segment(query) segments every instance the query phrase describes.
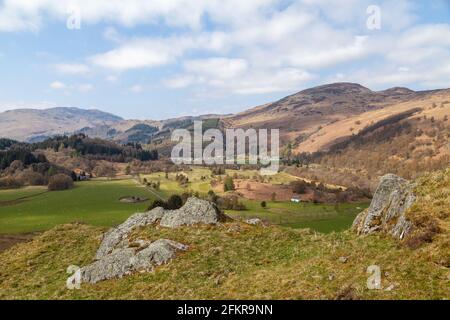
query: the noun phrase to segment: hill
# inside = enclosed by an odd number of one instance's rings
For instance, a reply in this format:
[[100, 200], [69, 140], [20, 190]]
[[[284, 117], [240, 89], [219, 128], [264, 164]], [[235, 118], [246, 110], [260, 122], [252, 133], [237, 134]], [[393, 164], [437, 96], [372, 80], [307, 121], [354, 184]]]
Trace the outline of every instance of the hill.
[[[0, 298], [18, 299], [232, 299], [445, 299], [449, 297], [448, 286], [449, 282], [448, 273], [449, 217], [445, 210], [449, 205], [450, 172], [447, 170], [428, 175], [416, 181], [417, 204], [412, 207], [409, 213], [417, 225], [426, 220], [429, 211], [442, 229], [413, 247], [405, 245], [384, 234], [373, 234], [362, 237], [351, 231], [324, 235], [307, 230], [296, 230], [273, 226], [254, 226], [237, 221], [211, 226], [182, 227], [174, 229], [151, 226], [137, 228], [130, 236], [130, 243], [147, 240], [168, 239], [188, 245], [189, 249], [179, 255], [168, 264], [156, 267], [151, 273], [135, 273], [119, 279], [112, 279], [93, 284], [83, 283], [80, 290], [68, 290], [65, 286], [67, 277], [66, 270], [69, 265], [84, 266], [90, 264], [100, 243], [104, 229], [80, 224], [61, 225], [39, 236], [28, 243], [19, 244], [0, 254]], [[369, 266], [377, 265], [381, 271], [381, 289], [375, 290], [367, 288]]]
[[[416, 167], [418, 174], [430, 170], [443, 168], [442, 164], [448, 164], [449, 148], [445, 142], [448, 138], [450, 110], [450, 89], [423, 91], [414, 91], [407, 88], [397, 87], [381, 91], [373, 91], [356, 83], [333, 83], [304, 90], [274, 102], [259, 106], [234, 115], [213, 115], [189, 116], [157, 121], [151, 120], [124, 120], [118, 117], [93, 110], [56, 108], [47, 110], [14, 110], [0, 114], [0, 136], [21, 140], [43, 140], [46, 136], [69, 131], [74, 131], [95, 138], [107, 139], [123, 144], [132, 143], [149, 144], [151, 149], [155, 149], [163, 156], [169, 156], [174, 143], [170, 141], [172, 130], [179, 128], [192, 129], [194, 120], [204, 120], [206, 128], [255, 128], [280, 129], [281, 147], [281, 156], [290, 164], [296, 155], [313, 154], [312, 159], [327, 166], [343, 169], [346, 159], [362, 150], [380, 155], [390, 149], [386, 158], [380, 160], [378, 165], [368, 174], [376, 178], [390, 170], [407, 178], [414, 178], [396, 169], [401, 161], [406, 160], [410, 163], [403, 171], [409, 172]], [[352, 168], [367, 171], [369, 165], [366, 160], [374, 158], [366, 156], [365, 162], [357, 157], [353, 158]]]
[[97, 110], [88, 110], [76, 108], [66, 108], [58, 107], [43, 110], [31, 109], [21, 109], [11, 110], [0, 113], [0, 137], [9, 138], [22, 141], [41, 141], [48, 137], [60, 134], [64, 134], [73, 132], [85, 127], [91, 127], [101, 125], [110, 125], [124, 119], [114, 115]]
[[[223, 119], [229, 127], [279, 128], [282, 142], [292, 144], [294, 153], [319, 151], [334, 141], [351, 135], [350, 127], [357, 131], [372, 121], [376, 121], [395, 114], [418, 107], [430, 106], [434, 103], [450, 102], [450, 90], [420, 91], [416, 92], [406, 88], [392, 88], [387, 90], [375, 92], [358, 84], [350, 83], [333, 83], [304, 90], [275, 102], [263, 105]], [[447, 115], [450, 110], [446, 109]]]

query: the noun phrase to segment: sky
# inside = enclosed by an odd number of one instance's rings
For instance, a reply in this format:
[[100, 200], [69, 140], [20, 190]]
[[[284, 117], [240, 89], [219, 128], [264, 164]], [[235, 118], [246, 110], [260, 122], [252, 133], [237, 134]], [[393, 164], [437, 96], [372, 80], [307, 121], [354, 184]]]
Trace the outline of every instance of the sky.
[[75, 107], [107, 111], [128, 119], [156, 119], [212, 113], [229, 114], [272, 101], [313, 86], [335, 82], [357, 82], [375, 91], [398, 86], [421, 90], [450, 87], [450, 0], [420, 1], [394, 0], [291, 0], [39, 0], [0, 0], [0, 111], [19, 108]]

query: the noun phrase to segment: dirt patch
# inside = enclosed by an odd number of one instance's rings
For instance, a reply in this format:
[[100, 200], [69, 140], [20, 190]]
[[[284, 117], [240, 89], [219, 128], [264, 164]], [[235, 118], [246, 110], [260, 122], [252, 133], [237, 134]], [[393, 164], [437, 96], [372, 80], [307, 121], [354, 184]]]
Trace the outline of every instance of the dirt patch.
[[272, 200], [272, 194], [275, 194], [275, 200], [280, 201], [289, 201], [293, 197], [298, 195], [294, 194], [291, 187], [287, 185], [276, 185], [274, 184], [257, 182], [246, 180], [235, 179], [234, 181], [235, 187], [237, 192], [247, 199], [253, 200], [264, 201], [268, 201]]
[[0, 252], [2, 252], [8, 249], [18, 243], [26, 242], [30, 241], [36, 236], [40, 234], [41, 233], [34, 232], [36, 233], [15, 234], [11, 235], [0, 235]]
[[0, 201], [0, 207], [6, 206], [10, 206], [18, 204], [27, 200], [27, 199], [35, 197], [45, 193], [49, 191], [46, 191], [22, 197], [16, 199]]
[[145, 202], [149, 200], [149, 198], [145, 198], [136, 196], [127, 196], [125, 197], [121, 197], [119, 200], [120, 202], [125, 203], [138, 203]]

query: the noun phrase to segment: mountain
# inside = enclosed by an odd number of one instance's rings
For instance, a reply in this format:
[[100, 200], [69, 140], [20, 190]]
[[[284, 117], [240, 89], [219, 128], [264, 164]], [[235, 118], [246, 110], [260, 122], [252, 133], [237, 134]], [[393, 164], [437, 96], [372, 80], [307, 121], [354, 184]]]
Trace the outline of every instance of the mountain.
[[102, 125], [91, 127], [86, 127], [76, 131], [76, 133], [83, 133], [89, 136], [113, 140], [120, 143], [136, 142], [146, 144], [150, 142], [157, 145], [166, 149], [171, 146], [170, 137], [172, 130], [180, 128], [190, 129], [193, 128], [193, 122], [197, 120], [204, 120], [204, 128], [212, 123], [215, 128], [218, 121], [223, 115], [208, 114], [199, 116], [186, 116], [158, 121], [154, 120], [122, 120], [109, 125]]
[[[321, 130], [325, 127], [337, 122], [370, 112], [374, 112], [389, 107], [409, 102], [413, 104], [445, 92], [448, 96], [450, 91], [446, 90], [426, 91], [418, 92], [405, 88], [394, 88], [377, 92], [371, 90], [358, 84], [350, 83], [334, 83], [304, 90], [275, 102], [262, 105], [229, 117], [225, 120], [230, 127], [279, 128], [282, 141], [295, 143], [299, 145], [305, 141], [314, 134], [322, 135]], [[318, 151], [323, 145], [313, 147], [308, 147], [306, 151]], [[395, 107], [388, 114], [396, 113]], [[334, 137], [326, 137], [331, 140]]]
[[284, 162], [298, 164], [298, 168], [290, 168], [292, 174], [313, 180], [318, 180], [332, 184], [371, 189], [376, 185], [377, 177], [389, 172], [394, 173], [408, 179], [413, 179], [428, 171], [442, 169], [450, 166], [450, 150], [449, 146], [450, 130], [450, 89], [423, 91], [414, 91], [407, 88], [397, 87], [381, 91], [373, 91], [358, 84], [348, 83], [336, 83], [304, 90], [275, 102], [263, 105], [223, 119], [227, 126], [235, 128], [255, 128], [280, 129], [280, 151]]
[[59, 107], [42, 110], [32, 109], [19, 109], [7, 111], [0, 113], [0, 137], [5, 137], [22, 141], [38, 141], [57, 134], [71, 133], [84, 127], [92, 127], [102, 125], [110, 125], [118, 122], [124, 119], [114, 115], [97, 110], [88, 110], [76, 108], [66, 108]]
[[172, 130], [179, 128], [191, 129], [194, 120], [206, 120], [206, 127], [227, 128], [256, 128], [279, 129], [282, 146], [292, 154], [307, 152], [327, 151], [333, 146], [351, 138], [365, 128], [370, 127], [391, 117], [400, 116], [409, 119], [426, 116], [442, 120], [450, 115], [450, 89], [426, 91], [414, 91], [407, 88], [397, 87], [381, 91], [374, 91], [355, 83], [333, 83], [304, 90], [273, 102], [258, 106], [237, 114], [227, 115], [214, 115], [188, 116], [158, 121], [152, 120], [128, 120], [97, 110], [85, 110], [74, 108], [57, 108], [42, 110], [21, 109], [0, 113], [0, 137], [29, 141], [36, 141], [52, 135], [66, 133], [83, 133], [89, 136], [112, 140], [121, 143], [135, 142], [150, 143], [155, 147], [163, 150], [162, 155], [170, 151], [171, 144], [170, 137]]

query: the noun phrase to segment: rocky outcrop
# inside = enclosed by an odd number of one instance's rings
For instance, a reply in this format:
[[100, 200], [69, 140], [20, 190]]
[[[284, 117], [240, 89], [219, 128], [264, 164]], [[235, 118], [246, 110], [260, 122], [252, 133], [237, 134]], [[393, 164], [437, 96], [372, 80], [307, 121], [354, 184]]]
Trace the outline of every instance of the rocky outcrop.
[[166, 210], [160, 221], [160, 225], [164, 227], [174, 228], [185, 225], [206, 224], [215, 224], [226, 221], [228, 217], [220, 212], [216, 205], [209, 201], [197, 199], [192, 197], [188, 199], [184, 206], [177, 210]]
[[94, 283], [99, 281], [116, 277], [121, 277], [136, 271], [152, 271], [154, 266], [166, 263], [174, 257], [177, 251], [182, 250], [186, 250], [188, 246], [166, 239], [161, 239], [154, 242], [139, 240], [131, 243], [128, 236], [134, 228], [139, 227], [158, 224], [163, 227], [174, 228], [185, 225], [206, 224], [216, 224], [229, 219], [226, 215], [222, 214], [214, 204], [205, 200], [190, 197], [182, 208], [175, 210], [166, 210], [160, 207], [154, 209], [148, 212], [134, 214], [123, 223], [117, 227], [110, 230], [105, 234], [99, 248], [96, 253], [95, 262], [81, 269], [82, 277], [82, 281]]
[[165, 239], [160, 239], [152, 243], [143, 241], [139, 242], [137, 246], [121, 248], [115, 250], [111, 253], [105, 256], [80, 270], [82, 282], [95, 283], [104, 280], [125, 276], [137, 271], [144, 272], [151, 272], [155, 266], [161, 265], [167, 263], [174, 258], [177, 251], [182, 250], [187, 250], [187, 246], [177, 242]]
[[105, 234], [102, 242], [96, 254], [96, 259], [100, 259], [111, 252], [119, 245], [124, 248], [128, 243], [127, 237], [133, 228], [160, 223], [158, 224], [164, 227], [173, 228], [185, 225], [204, 224], [216, 224], [225, 221], [228, 217], [220, 212], [214, 204], [208, 201], [199, 199], [192, 197], [187, 200], [184, 206], [176, 210], [166, 210], [160, 207], [154, 209], [145, 213], [137, 213], [130, 217], [123, 223], [117, 227], [112, 229]]
[[413, 192], [413, 186], [409, 181], [392, 174], [387, 174], [380, 179], [380, 182], [376, 190], [369, 208], [358, 215], [353, 223], [353, 228], [359, 234], [370, 234], [376, 232], [383, 232], [388, 233], [398, 239], [402, 239], [412, 230], [412, 224], [405, 215], [406, 210], [414, 203], [416, 197]]
[[123, 223], [117, 227], [112, 229], [105, 233], [101, 244], [96, 254], [95, 259], [100, 259], [109, 254], [121, 243], [121, 247], [125, 247], [128, 243], [127, 236], [131, 232], [133, 228], [149, 225], [156, 223], [160, 219], [161, 219], [165, 212], [166, 211], [162, 208], [159, 207], [145, 213], [137, 213], [133, 215], [129, 218]]

